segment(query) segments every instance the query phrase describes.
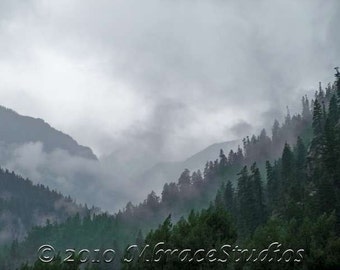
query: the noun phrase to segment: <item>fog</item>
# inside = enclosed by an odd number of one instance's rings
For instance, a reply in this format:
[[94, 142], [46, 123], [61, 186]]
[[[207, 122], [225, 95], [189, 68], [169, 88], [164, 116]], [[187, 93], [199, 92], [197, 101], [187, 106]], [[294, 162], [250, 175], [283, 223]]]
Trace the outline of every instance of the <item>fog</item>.
[[[340, 63], [338, 24], [340, 5], [339, 1], [201, 1], [186, 0], [182, 1], [139, 1], [135, 0], [113, 1], [6, 1], [0, 1], [0, 103], [22, 114], [42, 118], [53, 126], [72, 136], [80, 143], [90, 147], [106, 162], [99, 163], [72, 157], [65, 158], [66, 153], [58, 151], [46, 155], [39, 144], [21, 145], [7, 162], [7, 166], [26, 174], [37, 182], [42, 181], [63, 191], [68, 190], [75, 197], [82, 198], [103, 187], [120, 201], [128, 201], [136, 196], [133, 184], [113, 170], [119, 164], [131, 164], [131, 171], [137, 171], [161, 161], [184, 159], [213, 143], [242, 138], [271, 125], [275, 118], [281, 119], [288, 105], [292, 113], [299, 110], [301, 96], [316, 89], [320, 80], [324, 84], [333, 80], [334, 67]], [[86, 172], [85, 183], [96, 181], [96, 185], [78, 191], [73, 180], [80, 171]], [[88, 197], [102, 206], [111, 204], [109, 195]], [[57, 178], [41, 179], [41, 170], [47, 170]]]

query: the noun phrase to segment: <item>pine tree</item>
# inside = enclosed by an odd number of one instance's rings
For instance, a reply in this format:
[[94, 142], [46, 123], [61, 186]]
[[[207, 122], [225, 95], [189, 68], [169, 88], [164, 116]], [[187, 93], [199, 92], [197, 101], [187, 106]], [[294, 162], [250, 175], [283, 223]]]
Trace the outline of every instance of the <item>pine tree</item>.
[[307, 121], [309, 122], [311, 120], [312, 116], [310, 108], [309, 100], [307, 96], [304, 96], [302, 99], [302, 118]]
[[338, 69], [340, 68], [338, 68], [336, 69], [337, 73], [335, 75], [336, 78], [335, 87], [338, 99], [338, 103], [340, 107], [340, 74]]
[[273, 168], [269, 161], [266, 161], [266, 170], [267, 186], [267, 190], [268, 206], [269, 210], [272, 210], [276, 204], [276, 200], [278, 191], [278, 187], [277, 183], [278, 183], [277, 179], [274, 175], [273, 170]]
[[221, 150], [220, 148], [220, 153], [219, 158], [220, 156], [220, 161], [219, 166], [220, 164], [220, 169], [222, 169], [226, 167], [228, 163], [227, 157], [225, 155], [222, 148]]
[[183, 193], [185, 193], [189, 192], [191, 183], [191, 179], [190, 172], [188, 169], [185, 169], [181, 175], [178, 180], [179, 191]]
[[148, 194], [146, 201], [146, 205], [148, 209], [149, 209], [154, 213], [158, 211], [159, 209], [160, 203], [160, 199], [153, 190], [150, 194]]
[[222, 184], [222, 187], [218, 190], [215, 198], [215, 202], [214, 205], [220, 207], [224, 207], [224, 203], [223, 192], [225, 187]]
[[169, 184], [166, 183], [163, 188], [162, 195], [162, 203], [166, 205], [168, 207], [173, 207], [178, 202], [179, 192], [178, 186], [174, 183], [173, 182]]
[[225, 188], [224, 195], [225, 207], [227, 211], [233, 214], [235, 209], [234, 200], [234, 190], [232, 184], [230, 180], [228, 180], [228, 181]]
[[286, 187], [287, 188], [291, 185], [293, 180], [294, 166], [294, 156], [289, 145], [290, 144], [285, 143], [282, 156], [282, 163], [281, 172], [283, 183]]
[[249, 199], [248, 195], [249, 191], [248, 176], [248, 171], [247, 166], [244, 166], [243, 168], [238, 175], [239, 175], [238, 181], [237, 192], [237, 209], [238, 213], [240, 213], [238, 216], [238, 223], [240, 230], [243, 235], [247, 235], [249, 231], [248, 232], [249, 224], [248, 225], [249, 216], [248, 218], [249, 212]]
[[320, 104], [318, 100], [316, 99], [314, 102], [313, 118], [312, 127], [313, 125], [314, 136], [318, 138], [322, 133], [323, 129], [322, 124], [322, 109]]
[[307, 178], [305, 167], [306, 167], [306, 163], [307, 151], [305, 146], [301, 138], [302, 137], [298, 137], [296, 145], [294, 149], [295, 163], [295, 183], [293, 187], [292, 186], [292, 191], [291, 195], [293, 196], [295, 201], [301, 202], [302, 199], [304, 195], [304, 190], [303, 188], [306, 182], [306, 176]]
[[256, 165], [256, 163], [255, 163], [251, 166], [251, 171], [252, 173], [251, 177], [252, 182], [252, 191], [254, 198], [254, 203], [255, 203], [253, 207], [254, 208], [253, 212], [254, 218], [253, 216], [252, 231], [254, 231], [260, 224], [264, 223], [265, 219], [265, 215], [266, 209], [265, 211], [264, 197], [262, 184], [260, 172]]
[[329, 111], [328, 118], [330, 123], [329, 123], [333, 128], [336, 125], [339, 119], [338, 108], [335, 93], [331, 98], [329, 104]]

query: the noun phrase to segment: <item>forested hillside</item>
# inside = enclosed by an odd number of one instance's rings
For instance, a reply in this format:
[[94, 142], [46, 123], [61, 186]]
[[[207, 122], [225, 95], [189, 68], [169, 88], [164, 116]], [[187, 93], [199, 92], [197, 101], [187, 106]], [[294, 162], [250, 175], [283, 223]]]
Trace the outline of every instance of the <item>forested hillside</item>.
[[[91, 259], [95, 250], [115, 249], [116, 259], [110, 263], [89, 263], [87, 267], [95, 269], [113, 269], [123, 267], [129, 269], [318, 269], [336, 269], [340, 264], [340, 240], [339, 236], [340, 206], [339, 183], [340, 169], [340, 79], [337, 73], [337, 81], [324, 89], [320, 87], [312, 101], [306, 97], [302, 97], [302, 113], [292, 116], [288, 114], [281, 125], [275, 120], [270, 137], [264, 129], [259, 136], [245, 137], [242, 147], [228, 153], [220, 151], [219, 158], [206, 164], [203, 172], [185, 170], [176, 182], [165, 184], [161, 196], [151, 192], [144, 202], [136, 206], [128, 203], [124, 209], [112, 216], [107, 214], [89, 215], [83, 218], [77, 215], [61, 224], [51, 224], [33, 229], [24, 241], [12, 248], [3, 250], [3, 260], [1, 269], [11, 268], [26, 260], [30, 262], [21, 269], [73, 269], [77, 269], [79, 262], [60, 265], [60, 258], [53, 263], [36, 262], [34, 266], [30, 266], [37, 258], [37, 250], [41, 245], [51, 244], [63, 260], [66, 256], [65, 249], [72, 248], [76, 250], [89, 249]], [[176, 256], [161, 256], [159, 261], [138, 259], [121, 265], [121, 259], [131, 256], [126, 250], [129, 244], [137, 244], [141, 249], [145, 245], [153, 246], [164, 241], [163, 249], [191, 249], [182, 261]], [[205, 253], [197, 258], [193, 253], [199, 249], [209, 250], [216, 249], [215, 255], [205, 257]], [[259, 252], [276, 243], [265, 259], [257, 258]], [[232, 247], [226, 254], [220, 247], [226, 243]], [[238, 255], [236, 245], [248, 250]], [[149, 248], [144, 257], [151, 256]], [[275, 248], [280, 250], [271, 254]]]
[[[27, 232], [36, 226], [44, 226], [49, 223], [60, 223], [64, 221], [69, 217], [73, 216], [77, 213], [83, 217], [95, 209], [90, 210], [83, 206], [77, 204], [69, 197], [65, 197], [59, 193], [43, 185], [33, 185], [29, 179], [24, 179], [13, 172], [0, 169], [0, 235], [1, 251], [7, 247], [15, 248], [21, 240], [22, 241], [27, 236]], [[2, 262], [7, 261], [0, 255]]]
[[78, 213], [85, 216], [86, 208], [76, 204], [70, 197], [65, 197], [59, 193], [42, 185], [33, 185], [31, 181], [23, 178], [7, 170], [0, 170], [0, 229], [1, 243], [6, 243], [14, 239], [23, 240], [28, 230], [34, 226], [45, 226], [48, 219], [51, 223], [64, 221], [68, 217], [72, 216]]
[[[236, 188], [229, 181], [217, 192], [214, 205], [200, 213], [192, 212], [187, 219], [182, 219], [172, 227], [170, 220], [166, 219], [161, 227], [146, 236], [145, 243], [152, 246], [162, 241], [166, 243], [162, 248], [171, 250], [192, 247], [192, 251], [185, 256], [167, 256], [161, 253], [159, 262], [142, 260], [125, 268], [132, 269], [164, 269], [196, 269], [200, 266], [204, 269], [338, 269], [340, 265], [340, 121], [340, 74], [336, 73], [337, 80], [335, 84], [324, 91], [320, 88], [313, 101], [313, 117], [312, 122], [313, 134], [312, 141], [305, 143], [299, 135], [292, 146], [286, 142], [281, 157], [273, 162], [266, 161], [266, 174], [262, 176], [256, 164], [246, 165], [239, 171]], [[194, 252], [201, 248], [206, 250], [203, 256], [211, 249], [216, 249], [213, 255], [197, 259]], [[225, 253], [218, 249], [226, 243], [235, 247], [235, 242], [243, 251], [238, 253], [231, 248]], [[231, 215], [231, 220], [227, 216], [221, 219], [221, 215]], [[307, 101], [304, 97], [303, 105], [307, 105]], [[266, 253], [259, 252], [267, 249]], [[287, 118], [286, 123], [292, 120]]]

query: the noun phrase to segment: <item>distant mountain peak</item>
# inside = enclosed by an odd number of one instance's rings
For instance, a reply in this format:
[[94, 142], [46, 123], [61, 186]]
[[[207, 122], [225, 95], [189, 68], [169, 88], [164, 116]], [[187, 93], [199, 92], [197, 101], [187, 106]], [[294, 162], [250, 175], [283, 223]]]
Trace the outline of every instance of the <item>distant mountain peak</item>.
[[72, 155], [94, 160], [98, 160], [96, 156], [90, 148], [85, 146], [80, 145], [70, 136], [52, 127], [41, 118], [35, 118], [28, 116], [24, 116], [19, 114], [13, 110], [0, 105], [0, 142], [1, 142], [7, 145], [14, 144], [22, 144], [30, 142], [41, 142], [43, 145], [44, 151], [50, 152], [56, 149], [61, 149], [66, 151]]
[[232, 149], [236, 149], [237, 145], [241, 143], [241, 141], [239, 140], [230, 140], [232, 141], [228, 141], [216, 143], [212, 144], [195, 154], [185, 160], [184, 162], [187, 163], [191, 164], [192, 163], [197, 164], [204, 165], [206, 161], [211, 161], [217, 159], [219, 156], [219, 152], [221, 148], [225, 151], [229, 151]]

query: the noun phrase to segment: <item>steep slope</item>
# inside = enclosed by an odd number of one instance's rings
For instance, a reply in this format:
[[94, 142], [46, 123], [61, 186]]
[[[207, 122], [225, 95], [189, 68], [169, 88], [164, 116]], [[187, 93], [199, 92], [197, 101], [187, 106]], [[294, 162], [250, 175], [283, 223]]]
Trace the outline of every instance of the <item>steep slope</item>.
[[209, 146], [188, 158], [182, 161], [174, 162], [163, 162], [155, 164], [155, 165], [141, 174], [135, 177], [133, 182], [138, 182], [143, 183], [148, 186], [150, 190], [160, 191], [164, 183], [177, 179], [184, 170], [185, 169], [189, 169], [190, 171], [203, 170], [204, 168], [204, 164], [209, 161], [214, 160], [218, 158], [218, 154], [221, 148], [226, 152], [237, 147], [241, 142], [237, 140], [232, 140], [234, 141], [229, 141], [218, 143], [213, 144]]
[[[172, 219], [186, 226], [187, 222], [179, 217], [189, 215], [189, 223], [201, 224], [201, 222], [195, 222], [197, 216], [191, 209], [199, 210], [213, 204], [224, 207], [234, 215], [236, 214], [241, 217], [235, 219], [239, 224], [240, 238], [243, 242], [245, 237], [263, 223], [270, 212], [275, 217], [278, 210], [282, 211], [281, 207], [273, 211], [263, 211], [263, 205], [270, 201], [270, 195], [274, 194], [276, 187], [283, 187], [269, 184], [273, 181], [272, 173], [278, 181], [290, 181], [285, 173], [290, 168], [301, 168], [302, 160], [306, 159], [306, 149], [301, 152], [302, 147], [291, 150], [286, 142], [299, 138], [300, 144], [307, 146], [311, 143], [310, 129], [312, 125], [312, 117], [308, 99], [303, 99], [304, 113], [292, 116], [288, 114], [282, 124], [274, 123], [271, 137], [267, 136], [264, 129], [259, 136], [246, 137], [243, 141], [243, 148], [236, 151], [230, 151], [227, 156], [223, 153], [218, 154], [220, 148], [227, 150], [219, 144], [212, 146], [214, 155], [211, 162], [199, 164], [200, 167], [205, 165], [203, 173], [184, 170], [177, 181], [165, 184], [160, 198], [152, 191], [143, 202], [135, 206], [128, 202], [125, 209], [112, 216], [106, 214], [95, 216], [88, 216], [82, 219], [76, 216], [62, 224], [36, 228], [30, 232], [27, 239], [19, 245], [17, 254], [21, 254], [22, 258], [31, 258], [40, 245], [47, 242], [54, 246], [57, 251], [62, 251], [71, 246], [75, 248], [95, 248], [99, 246], [114, 248], [117, 252], [117, 256], [121, 255], [128, 243], [143, 243], [142, 234], [156, 228], [170, 213]], [[263, 190], [261, 174], [257, 165], [267, 161], [273, 160], [272, 165], [267, 164], [267, 188]], [[3, 258], [14, 257], [8, 248], [2, 254]], [[189, 158], [189, 162], [201, 159], [202, 152]], [[303, 179], [304, 170], [298, 169], [296, 175], [297, 179]], [[281, 198], [289, 198], [290, 197], [280, 196], [278, 202], [290, 207], [292, 206]], [[185, 240], [190, 234], [186, 228], [183, 236], [179, 237], [179, 241]], [[209, 225], [220, 224], [218, 220], [208, 218]], [[297, 190], [287, 185], [288, 189], [282, 188], [283, 193]], [[208, 236], [205, 230], [198, 230], [197, 235]], [[134, 189], [138, 194], [142, 185], [136, 184]], [[281, 152], [282, 158], [277, 163], [277, 152]], [[156, 235], [163, 236], [165, 231], [161, 227], [161, 233]], [[268, 238], [260, 237], [261, 243]], [[298, 207], [305, 206], [299, 203], [294, 204]], [[282, 242], [290, 243], [290, 238]], [[280, 173], [280, 177], [276, 177], [275, 173]], [[274, 235], [273, 240], [279, 239]], [[294, 166], [287, 166], [287, 164], [294, 164]], [[316, 226], [315, 232], [320, 228]], [[274, 187], [273, 192], [269, 190]], [[294, 225], [292, 221], [289, 226]], [[232, 182], [238, 186], [233, 186]], [[265, 201], [263, 196], [267, 196]], [[314, 201], [311, 205], [316, 205]], [[250, 222], [255, 217], [254, 222]]]
[[43, 185], [33, 185], [31, 181], [23, 178], [7, 170], [0, 169], [0, 244], [7, 243], [16, 239], [20, 240], [24, 238], [26, 234], [33, 226], [46, 225], [47, 220], [52, 223], [64, 221], [68, 217], [75, 215], [77, 213], [83, 215], [88, 211], [85, 207], [75, 204], [71, 198], [67, 198]]
[[79, 202], [98, 206], [104, 209], [104, 202], [109, 201], [110, 195], [103, 195], [93, 196], [94, 190], [103, 189], [103, 184], [109, 178], [102, 172], [101, 165], [96, 157], [90, 148], [80, 145], [72, 138], [68, 135], [55, 129], [41, 119], [37, 119], [30, 117], [20, 115], [12, 110], [0, 106], [0, 166], [9, 170], [15, 172], [25, 178], [29, 178], [34, 184], [42, 184], [65, 195], [69, 195]]
[[55, 129], [41, 119], [38, 119], [27, 116], [23, 116], [10, 109], [0, 106], [0, 142], [5, 145], [18, 144], [22, 144], [30, 142], [42, 142], [45, 151], [50, 152], [56, 149], [66, 150], [69, 154], [89, 159], [96, 160], [97, 158], [89, 147], [87, 147], [80, 145], [70, 136]]
[[[336, 73], [337, 82], [328, 86], [325, 92], [322, 88], [315, 94], [315, 98], [312, 102], [313, 112], [312, 122], [300, 116], [295, 118], [300, 125], [307, 121], [306, 130], [296, 137], [296, 142], [290, 145], [286, 142], [280, 157], [273, 162], [266, 161], [266, 177], [268, 181], [264, 183], [255, 159], [250, 166], [244, 166], [238, 174], [237, 186], [234, 190], [230, 181], [220, 187], [217, 193], [213, 204], [206, 210], [200, 214], [191, 212], [186, 220], [182, 219], [173, 226], [169, 216], [158, 229], [149, 232], [145, 239], [145, 244], [152, 245], [161, 241], [166, 237], [166, 242], [162, 247], [164, 251], [172, 247], [195, 246], [194, 250], [203, 246], [208, 250], [219, 246], [221, 234], [230, 232], [228, 224], [218, 228], [214, 227], [222, 223], [218, 215], [208, 214], [214, 211], [222, 215], [224, 210], [228, 212], [237, 230], [237, 245], [247, 256], [239, 256], [234, 262], [228, 255], [228, 269], [339, 269], [340, 261], [340, 142], [340, 73]], [[176, 258], [172, 260], [163, 260], [163, 267], [167, 269], [189, 269], [188, 265], [177, 263]], [[200, 266], [206, 269], [226, 269], [222, 264], [212, 264], [215, 259], [205, 264], [203, 259]], [[142, 269], [146, 267], [152, 269], [153, 265], [149, 263], [145, 266], [139, 262], [127, 269]], [[302, 135], [307, 135], [309, 127], [313, 127], [311, 139], [304, 142]], [[227, 160], [224, 156], [216, 168], [227, 167]], [[193, 264], [195, 258], [189, 255], [186, 259]], [[276, 246], [275, 255], [269, 251]], [[253, 146], [258, 145], [260, 141], [256, 139]], [[246, 248], [250, 246], [254, 248], [251, 252]], [[209, 218], [199, 219], [204, 214]], [[287, 257], [287, 249], [292, 254]], [[228, 215], [222, 219], [228, 221]], [[206, 232], [200, 234], [196, 232]]]
[[[70, 246], [80, 249], [85, 246], [91, 250], [100, 246], [104, 248], [112, 248], [117, 252], [117, 256], [121, 256], [128, 243], [143, 243], [143, 235], [151, 229], [155, 229], [170, 214], [173, 221], [179, 221], [186, 224], [180, 217], [189, 215], [192, 209], [198, 210], [209, 207], [212, 201], [218, 204], [224, 199], [234, 202], [234, 188], [231, 182], [237, 182], [236, 175], [245, 165], [253, 164], [255, 161], [272, 160], [279, 148], [283, 147], [286, 141], [294, 134], [298, 136], [304, 135], [311, 125], [310, 121], [299, 115], [294, 115], [293, 117], [287, 116], [285, 122], [277, 128], [270, 138], [263, 132], [258, 136], [253, 136], [244, 140], [242, 149], [232, 151], [226, 156], [218, 150], [222, 148], [227, 152], [227, 145], [216, 144], [193, 156], [182, 163], [193, 164], [195, 160], [199, 160], [205, 156], [203, 153], [208, 150], [215, 152], [211, 161], [200, 164], [201, 169], [205, 165], [203, 173], [195, 172], [191, 173], [187, 170], [173, 179], [178, 181], [165, 184], [160, 198], [152, 191], [141, 204], [135, 206], [129, 202], [123, 210], [112, 216], [105, 214], [92, 216], [88, 216], [83, 219], [76, 217], [69, 219], [64, 223], [36, 228], [30, 232], [26, 240], [19, 244], [17, 251], [21, 258], [15, 257], [18, 261], [31, 260], [39, 246], [47, 242], [51, 244], [56, 250], [61, 252]], [[8, 248], [2, 254], [3, 260], [0, 256], [0, 264], [6, 265], [4, 261], [11, 252]], [[256, 166], [251, 166], [250, 180], [259, 172]], [[112, 269], [119, 269], [119, 258], [112, 264]], [[139, 193], [141, 185], [136, 184], [135, 190]], [[195, 214], [190, 214], [190, 220], [195, 220]], [[219, 221], [211, 221], [209, 225], [218, 224]], [[206, 236], [210, 233], [197, 233], [201, 236]], [[180, 240], [190, 234], [182, 230], [185, 234]], [[237, 211], [243, 214], [248, 211]], [[65, 254], [61, 254], [63, 259]], [[155, 187], [150, 185], [151, 189]], [[253, 194], [250, 189], [249, 193]], [[228, 184], [224, 184], [229, 180]]]
[[228, 152], [232, 149], [236, 149], [239, 144], [241, 144], [241, 141], [237, 140], [232, 140], [234, 141], [229, 141], [220, 143], [216, 143], [211, 145], [182, 162], [182, 166], [181, 171], [186, 168], [193, 170], [202, 169], [204, 164], [208, 161], [215, 160], [220, 150], [221, 149], [222, 149], [226, 152]]

